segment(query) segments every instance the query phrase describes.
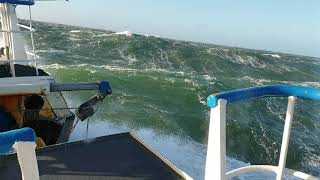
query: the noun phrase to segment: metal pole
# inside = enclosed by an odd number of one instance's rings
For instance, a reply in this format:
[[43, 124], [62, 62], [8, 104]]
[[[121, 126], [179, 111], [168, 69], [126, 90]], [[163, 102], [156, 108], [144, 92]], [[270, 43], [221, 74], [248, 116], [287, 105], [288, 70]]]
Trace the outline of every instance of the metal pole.
[[288, 99], [288, 104], [285, 122], [283, 134], [281, 149], [278, 167], [277, 176], [276, 180], [282, 180], [286, 163], [287, 154], [290, 136], [291, 130], [292, 121], [294, 112], [295, 103], [296, 97], [290, 96]]
[[[30, 4], [28, 8], [29, 12], [29, 21], [30, 31], [30, 35], [32, 47], [32, 51], [34, 55], [33, 58], [36, 59], [37, 55], [36, 57], [35, 48], [34, 41], [33, 32], [32, 19], [31, 8], [31, 7]], [[37, 63], [36, 61], [32, 62], [34, 63], [34, 66], [36, 70], [36, 75], [39, 76], [39, 72], [38, 70]]]
[[50, 91], [52, 92], [69, 91], [89, 90], [99, 90], [99, 83], [51, 83], [50, 86]]
[[17, 155], [18, 161], [20, 165], [22, 175], [22, 179], [25, 180], [39, 180], [39, 174], [38, 165], [35, 152], [36, 144], [33, 142], [16, 142], [13, 146], [13, 148], [17, 151]]
[[225, 180], [226, 178], [225, 162], [226, 148], [226, 132], [225, 128], [226, 120], [226, 107], [227, 101], [223, 99], [219, 99], [217, 107], [211, 109], [209, 126], [208, 141], [207, 152], [205, 172], [205, 180]]

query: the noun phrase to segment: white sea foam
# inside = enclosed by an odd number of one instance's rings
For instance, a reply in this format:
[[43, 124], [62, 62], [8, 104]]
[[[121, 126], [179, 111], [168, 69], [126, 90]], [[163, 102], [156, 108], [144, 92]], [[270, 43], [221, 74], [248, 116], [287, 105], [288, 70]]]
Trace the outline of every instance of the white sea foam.
[[127, 58], [128, 62], [130, 65], [134, 63], [140, 61], [134, 56], [129, 55], [130, 56], [127, 56], [126, 60]]
[[93, 37], [99, 38], [103, 37], [107, 37], [113, 35], [112, 33], [105, 33], [101, 34], [94, 34]]
[[42, 50], [38, 49], [40, 50], [36, 50], [36, 53], [65, 53], [65, 51], [63, 50], [52, 49], [46, 50]]
[[81, 39], [77, 37], [73, 36], [69, 36], [71, 37], [67, 38], [71, 41], [81, 41]]
[[55, 64], [45, 65], [39, 65], [38, 67], [42, 69], [64, 69], [67, 67], [64, 65], [60, 65], [62, 64], [53, 63]]
[[97, 73], [97, 70], [93, 70], [89, 68], [84, 69], [88, 71], [92, 74]]
[[117, 35], [126, 35], [124, 36], [130, 37], [134, 34], [129, 31], [124, 31], [122, 32], [117, 32], [112, 34]]
[[208, 81], [216, 81], [216, 77], [212, 77], [208, 75], [203, 75], [203, 78]]
[[72, 30], [68, 32], [72, 33], [80, 33], [82, 31], [80, 30]]
[[264, 85], [269, 84], [274, 81], [267, 79], [259, 79], [248, 76], [245, 76], [241, 78], [236, 78], [239, 80], [245, 80], [250, 82], [251, 83], [258, 85]]
[[145, 104], [143, 105], [152, 109], [161, 112], [159, 113], [171, 114], [175, 114], [173, 113], [172, 113], [167, 110], [163, 109], [159, 107], [154, 106], [154, 105], [149, 104]]
[[[239, 64], [248, 65], [252, 67], [266, 70], [267, 69], [276, 72], [280, 73], [285, 72], [290, 72], [294, 70], [293, 68], [283, 64], [282, 65], [269, 63], [270, 62], [260, 60], [259, 58], [234, 50], [230, 49], [218, 48], [207, 48], [207, 53], [213, 56], [216, 56], [222, 59], [226, 59], [232, 62]], [[281, 56], [277, 54], [263, 54], [269, 56], [270, 56], [274, 58], [281, 58]]]
[[190, 84], [195, 87], [199, 87], [200, 86], [199, 83], [195, 82], [194, 80], [188, 79], [184, 79], [184, 82]]
[[281, 56], [277, 54], [263, 54], [261, 55], [268, 56], [275, 58], [281, 58]]
[[173, 78], [165, 78], [166, 81], [171, 83], [175, 83], [175, 79]]
[[199, 94], [198, 95], [197, 94], [198, 100], [200, 103], [201, 104], [206, 106], [207, 104], [207, 102], [205, 98], [204, 98]]
[[[119, 66], [115, 65], [96, 65], [88, 64], [84, 63], [75, 65], [64, 65], [56, 63], [53, 64], [41, 65], [38, 67], [45, 69], [54, 69], [71, 68], [75, 68], [79, 67], [83, 68], [83, 67], [99, 69], [105, 69], [110, 71], [119, 72], [155, 72], [169, 74], [175, 74], [181, 76], [188, 74], [182, 71], [169, 71], [171, 70], [157, 68], [139, 69], [124, 67]], [[135, 59], [131, 60], [134, 61], [134, 60]]]
[[[278, 84], [282, 84], [293, 85], [302, 86], [311, 87], [320, 88], [320, 82], [306, 81], [299, 81], [301, 82], [293, 81], [284, 81], [278, 80], [264, 79], [254, 78], [249, 76], [245, 76], [240, 78], [236, 78], [234, 79], [240, 80], [245, 80], [250, 82], [251, 83], [258, 85]], [[233, 79], [235, 78], [231, 78]]]

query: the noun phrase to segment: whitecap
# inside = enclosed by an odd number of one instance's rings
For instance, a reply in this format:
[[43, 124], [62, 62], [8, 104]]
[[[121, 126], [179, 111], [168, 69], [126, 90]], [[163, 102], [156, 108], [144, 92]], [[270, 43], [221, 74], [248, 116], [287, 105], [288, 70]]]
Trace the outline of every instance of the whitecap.
[[134, 34], [129, 31], [124, 31], [122, 32], [117, 32], [112, 34], [117, 35], [127, 35], [125, 36], [130, 37]]
[[261, 54], [265, 56], [270, 56], [274, 58], [280, 58], [282, 57], [278, 54]]
[[42, 69], [62, 69], [67, 68], [65, 67], [67, 66], [56, 63], [53, 63], [55, 64], [45, 65], [39, 65], [38, 67]]
[[205, 98], [201, 97], [201, 95], [200, 94], [196, 95], [198, 96], [198, 100], [200, 103], [201, 104], [206, 106], [207, 104], [207, 102]]
[[68, 32], [72, 33], [80, 33], [82, 31], [78, 30], [72, 30]]
[[203, 78], [208, 81], [216, 80], [216, 78], [214, 77], [212, 77], [208, 75], [203, 75]]

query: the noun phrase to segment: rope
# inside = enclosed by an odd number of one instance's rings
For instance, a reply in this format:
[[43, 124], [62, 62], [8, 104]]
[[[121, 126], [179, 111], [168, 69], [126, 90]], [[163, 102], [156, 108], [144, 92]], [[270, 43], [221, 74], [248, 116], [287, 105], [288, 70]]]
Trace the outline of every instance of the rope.
[[88, 139], [89, 127], [90, 116], [87, 120], [86, 134], [86, 139]]
[[74, 125], [73, 125], [71, 129], [71, 134], [73, 132], [76, 126], [80, 120], [77, 116], [76, 119], [77, 117], [77, 120]]
[[[88, 139], [89, 130], [90, 116], [87, 121], [86, 134], [86, 139]], [[71, 129], [71, 133], [72, 133], [78, 124], [80, 120], [78, 117], [76, 117], [77, 119], [75, 123], [72, 127]], [[97, 106], [97, 107], [94, 112], [95, 115], [96, 113], [97, 112], [101, 105], [101, 104], [100, 102]], [[79, 109], [77, 108], [60, 108], [63, 109]], [[85, 107], [88, 108], [93, 106], [88, 106], [90, 107]]]

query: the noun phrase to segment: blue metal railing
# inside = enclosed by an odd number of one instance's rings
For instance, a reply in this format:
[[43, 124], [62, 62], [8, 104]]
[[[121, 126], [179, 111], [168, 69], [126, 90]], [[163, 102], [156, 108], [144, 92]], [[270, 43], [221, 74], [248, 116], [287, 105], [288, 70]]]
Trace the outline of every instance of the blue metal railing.
[[11, 4], [24, 5], [34, 5], [34, 0], [0, 0], [0, 3], [7, 3]]
[[207, 100], [208, 105], [211, 109], [212, 108], [216, 107], [219, 99], [223, 99], [227, 100], [227, 103], [232, 103], [236, 102], [249, 100], [262, 98], [267, 97], [285, 97], [294, 96], [301, 99], [314, 100], [320, 100], [320, 89], [313, 88], [300, 86], [278, 85], [274, 85], [272, 86], [263, 86], [243, 89], [214, 94], [209, 96]]
[[36, 136], [34, 130], [30, 128], [21, 128], [23, 129], [18, 129], [0, 133], [0, 155], [2, 155], [10, 153], [14, 144], [17, 142], [36, 142]]

